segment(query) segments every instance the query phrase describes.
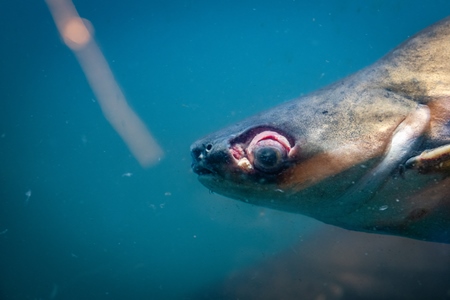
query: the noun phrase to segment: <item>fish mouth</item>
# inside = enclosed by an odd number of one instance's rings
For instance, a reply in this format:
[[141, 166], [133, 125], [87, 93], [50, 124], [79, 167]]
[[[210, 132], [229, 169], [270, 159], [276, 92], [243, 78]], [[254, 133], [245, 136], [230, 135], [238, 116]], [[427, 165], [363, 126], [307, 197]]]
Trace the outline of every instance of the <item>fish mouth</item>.
[[198, 174], [200, 176], [217, 176], [222, 173], [222, 170], [231, 162], [231, 158], [228, 153], [228, 143], [224, 142], [217, 141], [209, 139], [206, 139], [195, 142], [191, 147], [191, 156], [192, 162], [191, 167], [194, 173]]
[[191, 164], [191, 169], [192, 167], [193, 172], [200, 176], [208, 175], [212, 175], [216, 172], [214, 172], [206, 167], [198, 163], [195, 162]]
[[203, 151], [200, 152], [199, 149], [195, 149], [191, 151], [192, 160], [191, 167], [191, 168], [194, 173], [200, 176], [211, 176], [217, 174], [217, 170], [216, 172], [213, 167], [208, 161], [206, 157], [206, 153]]

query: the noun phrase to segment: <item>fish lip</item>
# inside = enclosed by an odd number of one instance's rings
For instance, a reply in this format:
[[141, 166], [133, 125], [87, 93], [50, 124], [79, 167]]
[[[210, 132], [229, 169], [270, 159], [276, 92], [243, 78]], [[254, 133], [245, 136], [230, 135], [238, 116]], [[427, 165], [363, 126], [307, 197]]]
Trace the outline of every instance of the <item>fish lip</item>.
[[194, 173], [195, 173], [200, 176], [207, 175], [213, 175], [215, 172], [198, 163], [192, 163], [191, 167]]

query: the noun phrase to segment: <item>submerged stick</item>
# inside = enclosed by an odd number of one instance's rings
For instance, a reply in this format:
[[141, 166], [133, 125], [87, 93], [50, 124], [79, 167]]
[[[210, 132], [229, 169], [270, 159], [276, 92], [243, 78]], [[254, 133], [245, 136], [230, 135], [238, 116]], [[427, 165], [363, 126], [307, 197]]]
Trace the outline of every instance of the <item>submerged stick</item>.
[[118, 85], [110, 68], [106, 60], [94, 39], [93, 34], [93, 27], [89, 21], [81, 18], [71, 0], [45, 0], [53, 17], [59, 32], [64, 42], [74, 53], [99, 103], [105, 117], [113, 127], [123, 140], [142, 167], [148, 167], [158, 162], [164, 156], [163, 151], [139, 117], [128, 104], [122, 91]]

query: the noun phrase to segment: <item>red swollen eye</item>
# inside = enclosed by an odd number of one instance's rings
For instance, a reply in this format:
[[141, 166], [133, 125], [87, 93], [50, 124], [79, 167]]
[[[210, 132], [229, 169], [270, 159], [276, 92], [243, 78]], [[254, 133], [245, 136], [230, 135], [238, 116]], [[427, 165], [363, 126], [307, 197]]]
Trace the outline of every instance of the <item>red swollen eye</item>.
[[255, 136], [249, 145], [247, 151], [254, 167], [259, 170], [264, 172], [271, 173], [279, 171], [285, 162], [291, 147], [286, 138], [275, 132], [269, 131], [265, 131]]
[[269, 145], [265, 145], [265, 143], [260, 143], [256, 145], [253, 151], [253, 164], [255, 168], [261, 171], [267, 172], [271, 173], [279, 170], [283, 165], [287, 156], [286, 150], [280, 143], [274, 142], [276, 143], [270, 143]]

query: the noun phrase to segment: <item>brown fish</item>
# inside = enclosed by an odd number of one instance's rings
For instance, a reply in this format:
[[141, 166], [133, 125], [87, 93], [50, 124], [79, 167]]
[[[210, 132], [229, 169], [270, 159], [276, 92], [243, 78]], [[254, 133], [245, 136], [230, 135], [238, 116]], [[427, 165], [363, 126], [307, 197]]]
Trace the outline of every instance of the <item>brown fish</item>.
[[253, 204], [306, 215], [327, 223], [352, 230], [397, 235], [423, 240], [450, 243], [450, 16], [416, 34], [372, 65], [331, 85], [303, 97], [283, 104], [198, 140], [191, 147], [193, 161], [192, 168], [199, 176], [200, 182], [214, 192]]

